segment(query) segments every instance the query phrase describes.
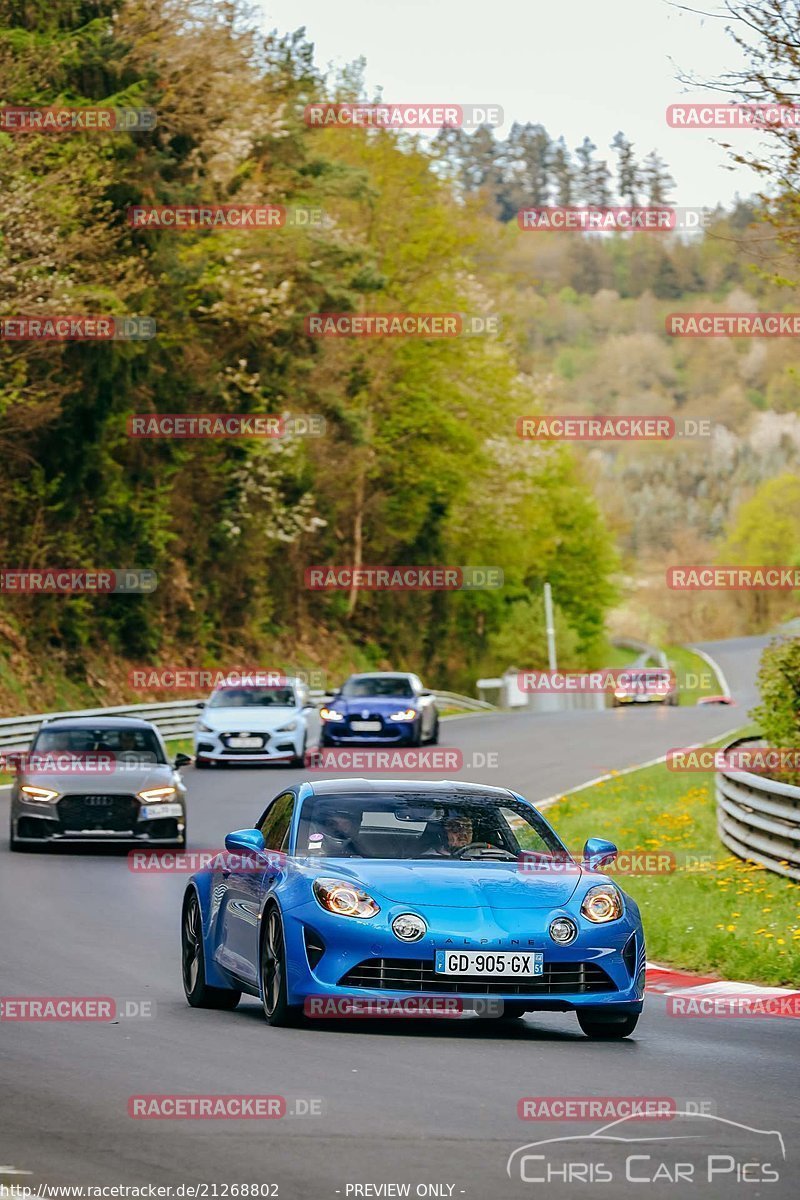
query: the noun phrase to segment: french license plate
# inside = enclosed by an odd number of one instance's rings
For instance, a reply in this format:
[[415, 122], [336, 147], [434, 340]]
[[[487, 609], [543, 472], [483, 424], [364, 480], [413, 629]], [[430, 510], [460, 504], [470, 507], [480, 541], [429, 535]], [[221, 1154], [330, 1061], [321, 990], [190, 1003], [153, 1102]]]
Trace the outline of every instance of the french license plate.
[[141, 806], [139, 815], [141, 820], [151, 820], [161, 818], [178, 817], [182, 815], [182, 809], [180, 804], [174, 803], [157, 803], [155, 804]]
[[382, 725], [380, 721], [359, 720], [351, 720], [351, 729], [358, 732], [377, 732], [382, 729]]
[[506, 952], [476, 951], [436, 951], [435, 972], [444, 975], [456, 975], [506, 977], [525, 977], [542, 976], [544, 952], [528, 952], [524, 951]]
[[228, 738], [228, 745], [233, 748], [263, 748], [263, 738], [259, 736], [237, 735], [233, 735]]

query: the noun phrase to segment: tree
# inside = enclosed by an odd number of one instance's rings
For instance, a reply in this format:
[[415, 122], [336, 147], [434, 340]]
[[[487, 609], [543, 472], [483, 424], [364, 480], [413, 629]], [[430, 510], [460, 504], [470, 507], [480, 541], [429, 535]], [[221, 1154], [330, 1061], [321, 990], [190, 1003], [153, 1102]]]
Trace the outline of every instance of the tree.
[[555, 204], [567, 206], [573, 202], [574, 180], [572, 161], [563, 136], [551, 146], [551, 173]]
[[667, 165], [654, 148], [645, 158], [641, 172], [641, 181], [644, 188], [648, 204], [655, 206], [668, 204], [670, 190], [675, 186], [675, 182], [668, 172]]
[[505, 156], [511, 204], [515, 212], [524, 206], [539, 207], [547, 205], [550, 186], [551, 154], [551, 141], [546, 129], [540, 124], [527, 123], [522, 125], [514, 121], [505, 144]]
[[639, 192], [642, 182], [633, 150], [633, 144], [627, 139], [622, 131], [618, 131], [612, 140], [611, 146], [617, 154], [617, 191], [623, 203], [632, 207], [637, 207]]
[[[800, 476], [787, 474], [763, 482], [751, 497], [740, 505], [733, 526], [721, 547], [719, 561], [738, 565], [800, 567]], [[756, 591], [741, 594], [741, 604], [751, 614], [755, 628], [762, 629], [794, 611], [794, 602], [791, 593]]]

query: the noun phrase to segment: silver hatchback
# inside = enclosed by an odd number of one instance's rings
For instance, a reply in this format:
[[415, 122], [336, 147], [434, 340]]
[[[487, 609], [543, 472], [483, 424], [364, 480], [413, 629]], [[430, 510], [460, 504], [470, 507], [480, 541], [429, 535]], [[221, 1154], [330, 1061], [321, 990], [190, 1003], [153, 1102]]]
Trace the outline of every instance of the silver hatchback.
[[163, 740], [156, 727], [141, 718], [92, 716], [55, 718], [41, 725], [28, 752], [18, 755], [11, 799], [10, 848], [16, 850], [55, 842], [142, 843], [184, 847], [186, 839], [186, 790], [179, 768], [193, 760], [182, 753], [171, 763]]

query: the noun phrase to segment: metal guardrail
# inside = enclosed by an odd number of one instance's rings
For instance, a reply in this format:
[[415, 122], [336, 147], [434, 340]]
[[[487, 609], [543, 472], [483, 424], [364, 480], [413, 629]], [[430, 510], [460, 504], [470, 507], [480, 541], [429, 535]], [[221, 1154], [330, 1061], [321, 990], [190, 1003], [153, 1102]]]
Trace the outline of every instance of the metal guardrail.
[[442, 706], [453, 706], [465, 709], [469, 711], [497, 711], [496, 706], [488, 702], [456, 693], [436, 690], [434, 693], [436, 700], [442, 702]]
[[[779, 782], [747, 772], [721, 771], [716, 774], [716, 791], [718, 831], [721, 842], [738, 857], [759, 863], [775, 873], [800, 882], [800, 787]], [[724, 749], [728, 750], [746, 743], [758, 744], [761, 739], [750, 737], [738, 738]]]
[[[124, 716], [139, 716], [153, 723], [166, 739], [189, 736], [193, 732], [198, 716], [198, 705], [202, 697], [177, 701], [104, 707], [64, 712], [45, 713], [0, 719], [0, 751], [23, 750], [27, 748], [43, 721], [59, 717]], [[438, 691], [433, 694], [444, 706], [465, 708], [470, 711], [495, 711], [494, 705], [455, 693]], [[332, 694], [319, 690], [311, 690], [310, 695], [314, 701], [321, 703]]]
[[625, 637], [615, 637], [610, 640], [613, 645], [622, 648], [628, 648], [640, 652], [640, 656], [649, 658], [656, 662], [660, 667], [667, 668], [669, 664], [667, 656], [665, 652], [659, 648], [637, 639]]

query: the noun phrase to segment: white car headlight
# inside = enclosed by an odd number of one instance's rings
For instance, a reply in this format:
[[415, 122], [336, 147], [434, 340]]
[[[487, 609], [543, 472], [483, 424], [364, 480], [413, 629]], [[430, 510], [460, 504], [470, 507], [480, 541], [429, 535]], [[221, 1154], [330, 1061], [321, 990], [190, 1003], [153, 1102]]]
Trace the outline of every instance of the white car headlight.
[[298, 723], [297, 720], [293, 720], [275, 730], [276, 733], [282, 733], [294, 731], [297, 727]]
[[608, 883], [594, 886], [588, 890], [581, 904], [581, 914], [589, 920], [595, 923], [606, 923], [620, 918], [623, 913], [623, 905], [621, 893], [613, 884]]
[[198, 732], [203, 732], [207, 733], [214, 732], [213, 727], [209, 726], [201, 721], [199, 721], [196, 727]]
[[173, 786], [167, 786], [159, 788], [142, 790], [138, 794], [139, 798], [148, 803], [170, 800], [177, 795], [177, 789]]
[[379, 907], [369, 894], [350, 882], [341, 879], [320, 877], [313, 882], [313, 890], [316, 898], [323, 908], [332, 913], [349, 917], [366, 918], [372, 917], [380, 911]]
[[417, 715], [416, 709], [408, 708], [407, 709], [390, 714], [390, 720], [397, 721], [412, 721]]

